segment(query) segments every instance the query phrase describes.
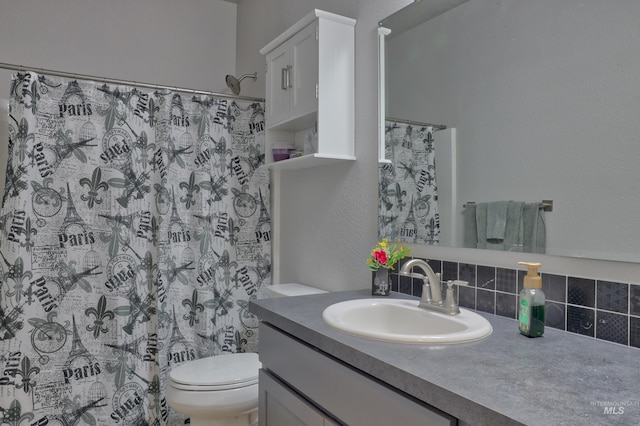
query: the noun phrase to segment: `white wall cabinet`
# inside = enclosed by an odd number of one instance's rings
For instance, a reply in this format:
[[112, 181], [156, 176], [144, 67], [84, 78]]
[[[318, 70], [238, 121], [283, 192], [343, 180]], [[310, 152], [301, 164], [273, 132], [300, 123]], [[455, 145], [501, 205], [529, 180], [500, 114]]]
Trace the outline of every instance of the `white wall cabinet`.
[[[355, 40], [355, 20], [315, 9], [259, 51], [266, 56], [266, 163], [272, 168], [293, 169], [311, 167], [338, 161], [355, 160], [354, 146]], [[274, 142], [287, 142], [296, 146], [296, 150], [304, 153], [300, 157], [274, 162], [271, 149]]]
[[317, 22], [313, 22], [296, 34], [289, 40], [266, 55], [267, 72], [266, 103], [266, 119], [268, 128], [273, 128], [279, 126], [296, 126], [296, 119], [303, 122], [297, 124], [298, 127], [305, 127], [315, 126], [315, 115], [318, 103], [316, 93], [318, 82], [318, 41], [316, 37]]
[[266, 323], [260, 323], [259, 354], [263, 370], [259, 380], [260, 391], [259, 414], [260, 426], [347, 424], [351, 426], [384, 426], [396, 424], [430, 426], [452, 426], [456, 424], [456, 419], [373, 379], [363, 373], [284, 333]]

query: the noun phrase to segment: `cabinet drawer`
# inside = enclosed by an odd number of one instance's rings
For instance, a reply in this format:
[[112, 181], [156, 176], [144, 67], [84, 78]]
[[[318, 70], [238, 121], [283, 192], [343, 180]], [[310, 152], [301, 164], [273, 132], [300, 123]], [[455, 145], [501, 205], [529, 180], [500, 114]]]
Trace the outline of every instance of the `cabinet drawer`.
[[297, 340], [292, 338], [266, 323], [260, 323], [260, 360], [265, 368], [300, 393], [337, 419], [351, 426], [366, 426], [402, 424], [437, 425], [449, 426], [457, 424], [455, 419], [433, 408], [418, 402], [392, 388], [373, 380], [354, 369]]

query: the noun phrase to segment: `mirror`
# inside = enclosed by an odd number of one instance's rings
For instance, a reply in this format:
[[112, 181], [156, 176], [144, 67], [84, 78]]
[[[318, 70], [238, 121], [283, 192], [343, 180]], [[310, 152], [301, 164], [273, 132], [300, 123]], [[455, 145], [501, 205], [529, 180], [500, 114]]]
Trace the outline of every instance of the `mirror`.
[[[568, 0], [527, 1], [453, 0], [436, 2], [422, 1], [413, 3], [379, 23], [389, 34], [380, 36], [384, 54], [381, 64], [381, 116], [417, 122], [446, 125], [448, 130], [433, 133], [441, 229], [445, 229], [439, 245], [463, 247], [463, 205], [469, 201], [480, 202], [511, 200], [528, 202], [553, 200], [553, 211], [543, 213], [546, 227], [546, 254], [634, 262], [640, 261], [640, 26], [640, 2], [625, 0], [598, 1]], [[449, 152], [442, 161], [438, 156], [439, 148]]]

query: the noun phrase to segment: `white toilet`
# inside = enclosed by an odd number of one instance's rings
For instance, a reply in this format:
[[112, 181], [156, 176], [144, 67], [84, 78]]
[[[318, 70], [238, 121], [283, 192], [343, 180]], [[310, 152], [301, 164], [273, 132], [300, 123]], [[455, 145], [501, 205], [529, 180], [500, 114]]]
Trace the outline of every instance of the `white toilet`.
[[258, 372], [261, 366], [256, 353], [237, 353], [208, 357], [188, 362], [171, 370], [169, 374], [166, 397], [169, 405], [176, 411], [190, 417], [192, 426], [250, 426], [257, 425], [258, 389]]
[[[191, 426], [253, 426], [258, 424], [258, 372], [261, 367], [257, 353], [235, 353], [208, 357], [188, 362], [171, 370], [169, 374], [166, 396], [168, 404], [177, 412], [189, 416]], [[326, 291], [303, 285], [294, 283], [267, 286], [267, 294], [271, 297], [295, 296], [309, 294], [326, 293]]]

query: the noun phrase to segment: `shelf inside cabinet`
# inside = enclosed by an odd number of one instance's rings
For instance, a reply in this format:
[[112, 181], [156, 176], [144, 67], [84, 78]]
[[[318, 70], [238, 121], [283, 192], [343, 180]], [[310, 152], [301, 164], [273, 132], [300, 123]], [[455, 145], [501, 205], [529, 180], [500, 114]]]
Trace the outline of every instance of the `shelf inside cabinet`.
[[313, 127], [317, 127], [317, 110], [315, 110], [303, 115], [284, 122], [273, 125], [267, 124], [266, 130], [270, 131], [273, 130], [285, 131], [294, 132]]
[[292, 170], [308, 168], [332, 164], [344, 161], [353, 161], [357, 158], [355, 156], [337, 155], [333, 155], [316, 153], [300, 156], [301, 157], [292, 158], [270, 163], [266, 167], [277, 170]]

